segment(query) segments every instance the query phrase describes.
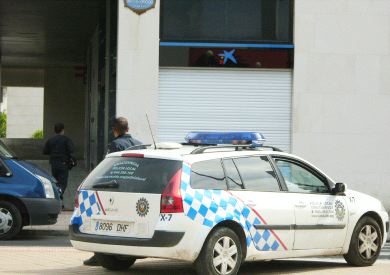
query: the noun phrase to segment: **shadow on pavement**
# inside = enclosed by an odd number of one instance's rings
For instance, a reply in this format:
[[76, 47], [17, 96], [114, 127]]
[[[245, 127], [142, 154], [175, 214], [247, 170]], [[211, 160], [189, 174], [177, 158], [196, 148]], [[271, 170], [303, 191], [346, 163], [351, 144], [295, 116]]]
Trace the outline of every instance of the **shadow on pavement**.
[[25, 246], [29, 247], [33, 246], [46, 247], [70, 247], [71, 245], [69, 240], [68, 233], [65, 231], [38, 230], [22, 230], [20, 234], [13, 239], [12, 240], [0, 241], [0, 246]]

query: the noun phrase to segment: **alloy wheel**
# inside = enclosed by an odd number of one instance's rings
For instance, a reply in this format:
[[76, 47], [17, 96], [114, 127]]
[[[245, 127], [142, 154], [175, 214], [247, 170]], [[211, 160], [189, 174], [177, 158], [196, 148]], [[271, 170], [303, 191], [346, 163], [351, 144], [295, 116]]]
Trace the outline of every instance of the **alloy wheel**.
[[5, 208], [0, 208], [0, 235], [5, 234], [12, 228], [13, 222], [13, 218], [9, 210]]
[[372, 258], [377, 254], [379, 246], [379, 242], [378, 233], [375, 228], [371, 225], [366, 224], [361, 230], [359, 234], [359, 240], [358, 244], [359, 252], [362, 258], [366, 260], [370, 260]]
[[236, 267], [237, 263], [238, 252], [237, 247], [234, 241], [230, 237], [224, 236], [218, 240], [215, 244], [213, 252], [213, 265], [218, 274], [224, 275], [228, 274]]

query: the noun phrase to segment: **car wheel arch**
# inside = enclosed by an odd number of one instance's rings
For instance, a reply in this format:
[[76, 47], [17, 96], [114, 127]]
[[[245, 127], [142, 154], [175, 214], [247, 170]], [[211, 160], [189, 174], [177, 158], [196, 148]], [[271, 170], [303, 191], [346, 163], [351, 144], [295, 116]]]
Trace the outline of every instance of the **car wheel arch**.
[[356, 224], [364, 217], [370, 217], [374, 219], [378, 224], [380, 228], [381, 232], [381, 236], [383, 237], [385, 233], [384, 223], [383, 223], [382, 219], [379, 214], [373, 211], [369, 211], [369, 212], [364, 213], [359, 219]]
[[0, 194], [0, 201], [6, 201], [14, 204], [19, 210], [22, 216], [22, 222], [23, 226], [29, 225], [30, 223], [30, 218], [29, 213], [25, 205], [19, 198], [12, 196], [4, 194]]

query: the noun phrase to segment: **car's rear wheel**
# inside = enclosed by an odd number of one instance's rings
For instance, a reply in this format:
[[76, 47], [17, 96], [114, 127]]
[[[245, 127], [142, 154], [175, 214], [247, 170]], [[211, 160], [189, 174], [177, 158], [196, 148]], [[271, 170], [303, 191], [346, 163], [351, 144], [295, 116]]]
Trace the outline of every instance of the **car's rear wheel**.
[[230, 229], [225, 227], [221, 227], [213, 231], [206, 241], [198, 258], [195, 263], [196, 270], [199, 275], [203, 274], [224, 275], [233, 275], [237, 274], [241, 264], [243, 256], [242, 255], [242, 250], [241, 243], [236, 233]]
[[6, 240], [11, 239], [14, 237], [21, 231], [22, 227], [22, 217], [20, 212], [18, 208], [13, 203], [6, 201], [0, 201], [0, 240]]
[[122, 270], [126, 270], [128, 269], [135, 263], [136, 259], [135, 257], [107, 254], [99, 253], [95, 253], [96, 258], [99, 264], [105, 268], [109, 270], [118, 271]]
[[367, 216], [359, 220], [356, 226], [352, 235], [351, 241], [348, 253], [344, 255], [345, 260], [350, 264], [354, 266], [369, 266], [374, 264], [379, 255], [381, 249], [382, 241], [382, 235], [379, 224], [372, 218]]

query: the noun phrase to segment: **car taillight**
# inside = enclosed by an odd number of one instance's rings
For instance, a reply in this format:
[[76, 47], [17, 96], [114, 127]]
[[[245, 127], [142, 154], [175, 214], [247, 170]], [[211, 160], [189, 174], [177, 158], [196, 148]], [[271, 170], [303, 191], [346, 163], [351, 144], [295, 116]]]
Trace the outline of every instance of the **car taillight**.
[[77, 191], [74, 198], [74, 206], [75, 208], [79, 208], [79, 201], [78, 196], [79, 198], [79, 192]]
[[144, 154], [132, 153], [124, 153], [120, 155], [123, 157], [138, 158], [144, 158]]
[[181, 179], [181, 174], [182, 170], [180, 169], [172, 178], [164, 190], [161, 197], [161, 202], [160, 213], [180, 213], [184, 212], [183, 207], [182, 198], [180, 189]]
[[79, 191], [81, 187], [81, 183], [77, 189], [76, 194], [75, 192], [74, 202], [74, 206], [75, 208], [79, 208]]

